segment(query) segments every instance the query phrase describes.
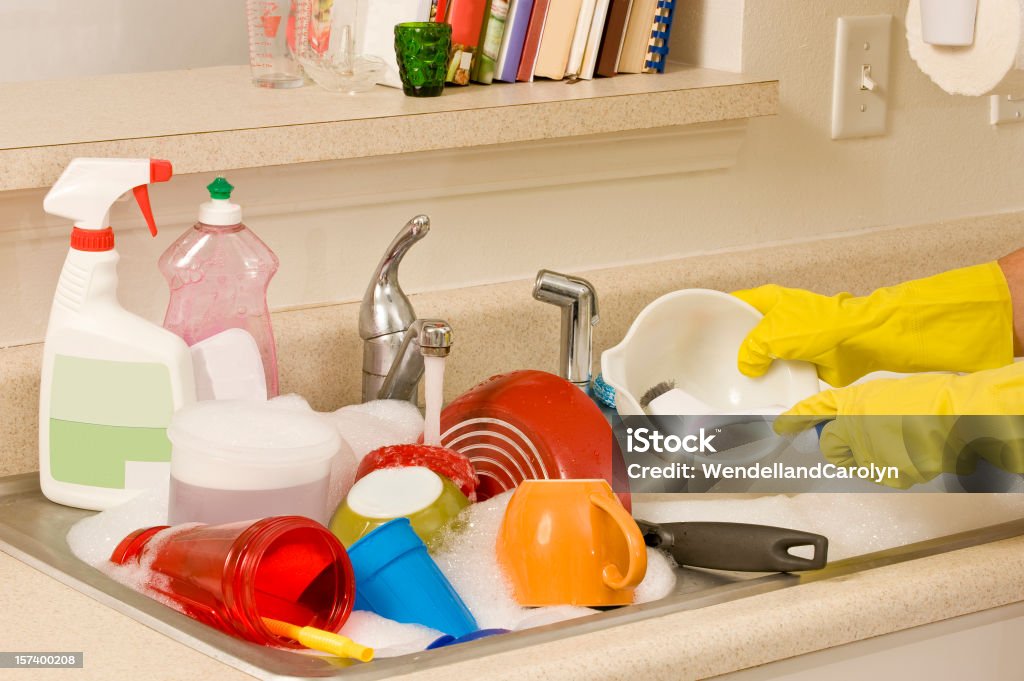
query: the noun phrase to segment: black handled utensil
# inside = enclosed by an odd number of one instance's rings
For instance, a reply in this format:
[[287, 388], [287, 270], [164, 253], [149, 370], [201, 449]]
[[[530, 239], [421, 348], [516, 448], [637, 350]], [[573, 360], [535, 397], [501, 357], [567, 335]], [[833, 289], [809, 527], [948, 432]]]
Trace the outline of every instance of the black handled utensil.
[[[719, 522], [680, 522], [659, 524], [637, 520], [647, 545], [667, 551], [679, 565], [724, 570], [754, 572], [787, 572], [820, 569], [826, 565], [828, 539], [822, 535], [796, 530], [762, 525]], [[790, 554], [789, 549], [800, 546], [813, 546], [813, 557], [806, 558]]]

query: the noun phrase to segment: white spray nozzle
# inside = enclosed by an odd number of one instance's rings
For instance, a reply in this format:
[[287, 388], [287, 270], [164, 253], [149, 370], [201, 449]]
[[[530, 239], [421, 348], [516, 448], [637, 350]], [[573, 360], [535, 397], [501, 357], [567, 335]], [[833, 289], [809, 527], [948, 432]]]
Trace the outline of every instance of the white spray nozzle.
[[156, 228], [149, 202], [147, 187], [151, 182], [165, 182], [171, 178], [172, 170], [170, 162], [157, 159], [85, 158], [74, 158], [44, 198], [43, 206], [47, 213], [71, 219], [77, 228], [88, 230], [103, 230], [109, 226], [109, 208], [126, 191], [132, 190], [152, 234], [156, 235]]

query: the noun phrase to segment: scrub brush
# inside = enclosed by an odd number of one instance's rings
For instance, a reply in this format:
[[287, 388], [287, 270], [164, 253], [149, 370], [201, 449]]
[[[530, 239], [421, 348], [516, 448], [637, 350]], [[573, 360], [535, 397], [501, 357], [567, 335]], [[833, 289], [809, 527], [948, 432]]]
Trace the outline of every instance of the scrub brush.
[[269, 630], [276, 635], [291, 639], [310, 649], [328, 653], [338, 657], [355, 659], [364, 662], [370, 662], [374, 656], [374, 650], [359, 644], [344, 636], [312, 627], [303, 627], [263, 616], [262, 620]]
[[675, 381], [663, 381], [648, 389], [640, 398], [639, 403], [642, 409], [646, 409], [651, 402], [671, 390], [675, 388]]

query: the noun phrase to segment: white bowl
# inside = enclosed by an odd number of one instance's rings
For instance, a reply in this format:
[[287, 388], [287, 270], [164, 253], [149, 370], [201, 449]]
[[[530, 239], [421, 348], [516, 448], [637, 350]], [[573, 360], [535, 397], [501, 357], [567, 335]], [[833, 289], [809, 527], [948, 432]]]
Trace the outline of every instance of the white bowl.
[[686, 289], [667, 294], [650, 303], [637, 317], [621, 343], [603, 353], [601, 363], [604, 381], [616, 391], [616, 408], [621, 416], [643, 415], [639, 401], [646, 391], [662, 382], [669, 381], [722, 413], [755, 409], [776, 405], [787, 407], [820, 391], [816, 370], [810, 363], [776, 360], [764, 376], [752, 379], [740, 373], [737, 366], [738, 352], [743, 340], [762, 318], [761, 313], [740, 299], [722, 292], [703, 289]]

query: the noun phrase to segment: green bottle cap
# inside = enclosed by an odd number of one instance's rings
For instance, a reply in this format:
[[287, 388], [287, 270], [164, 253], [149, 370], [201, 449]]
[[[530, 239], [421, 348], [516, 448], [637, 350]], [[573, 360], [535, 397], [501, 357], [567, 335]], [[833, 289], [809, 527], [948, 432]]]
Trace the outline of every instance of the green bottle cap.
[[218, 200], [224, 200], [229, 199], [234, 188], [224, 177], [218, 177], [206, 187], [209, 192], [211, 199]]

